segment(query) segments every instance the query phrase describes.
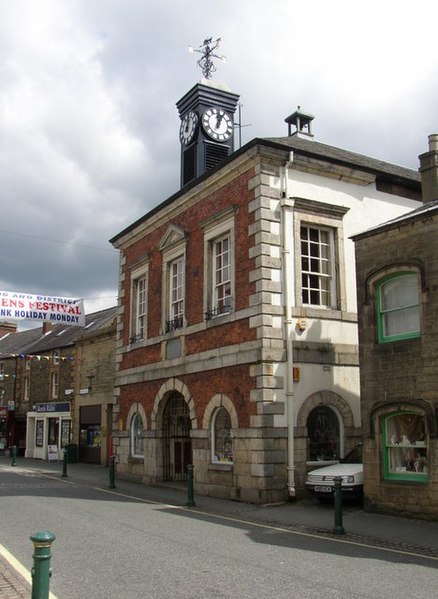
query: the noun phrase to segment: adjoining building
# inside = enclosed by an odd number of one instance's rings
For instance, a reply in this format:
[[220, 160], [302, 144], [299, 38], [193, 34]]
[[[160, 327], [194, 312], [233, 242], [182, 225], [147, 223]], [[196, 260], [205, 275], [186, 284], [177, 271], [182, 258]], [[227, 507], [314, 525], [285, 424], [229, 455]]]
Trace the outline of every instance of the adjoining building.
[[307, 469], [337, 460], [361, 440], [361, 429], [356, 288], [353, 234], [416, 208], [421, 202], [420, 176], [414, 171], [314, 141], [312, 132], [313, 116], [299, 109], [287, 118], [288, 136], [254, 140], [234, 151], [234, 113], [239, 97], [224, 86], [204, 80], [193, 87], [177, 104], [181, 119], [181, 189], [110, 240], [120, 252], [119, 315], [117, 330], [115, 397], [113, 434], [119, 475], [147, 482], [185, 480], [189, 463], [194, 466], [196, 492], [246, 501], [272, 502], [294, 497], [303, 490]]
[[30, 386], [29, 363], [23, 358], [27, 349], [41, 337], [41, 330], [31, 329], [27, 331], [17, 332], [17, 322], [1, 322], [0, 327], [0, 451], [8, 450], [11, 446], [16, 446], [19, 454], [24, 455], [26, 436], [26, 399], [29, 395]]
[[16, 446], [19, 452], [26, 457], [41, 459], [62, 459], [64, 450], [68, 449], [70, 459], [106, 464], [111, 451], [111, 432], [115, 346], [116, 306], [86, 316], [85, 327], [44, 324], [40, 327], [17, 333], [15, 324], [6, 329], [6, 324], [0, 330], [0, 371], [0, 444], [6, 449]]
[[421, 517], [438, 518], [438, 233], [438, 135], [429, 135], [429, 151], [420, 156], [420, 172], [422, 177], [424, 205], [404, 215], [355, 236], [359, 324], [362, 417], [364, 452], [364, 490], [367, 509], [388, 511]]

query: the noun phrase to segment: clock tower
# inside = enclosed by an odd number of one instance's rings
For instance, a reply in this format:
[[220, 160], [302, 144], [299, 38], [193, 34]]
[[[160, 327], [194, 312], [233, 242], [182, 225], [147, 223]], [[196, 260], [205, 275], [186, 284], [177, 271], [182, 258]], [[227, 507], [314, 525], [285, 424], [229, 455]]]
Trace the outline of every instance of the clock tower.
[[217, 40], [212, 48], [211, 39], [205, 40], [201, 50], [196, 50], [204, 55], [198, 63], [203, 70], [204, 78], [198, 83], [177, 102], [177, 107], [181, 120], [179, 136], [181, 144], [181, 187], [218, 165], [234, 151], [234, 114], [240, 97], [233, 93], [224, 85], [210, 81], [211, 73], [215, 70], [210, 57], [215, 56], [222, 59], [211, 52], [216, 47], [221, 39]]

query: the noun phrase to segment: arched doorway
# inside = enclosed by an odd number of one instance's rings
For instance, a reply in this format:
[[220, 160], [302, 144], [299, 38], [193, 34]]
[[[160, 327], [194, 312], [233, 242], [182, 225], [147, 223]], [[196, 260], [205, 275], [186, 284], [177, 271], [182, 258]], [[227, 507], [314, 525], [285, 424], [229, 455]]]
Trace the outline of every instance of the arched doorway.
[[163, 434], [163, 479], [167, 481], [187, 480], [187, 466], [192, 463], [192, 445], [190, 436], [191, 422], [188, 405], [181, 394], [174, 392], [169, 396], [163, 412], [163, 422], [162, 426]]
[[321, 405], [311, 410], [307, 419], [307, 425], [309, 444], [309, 459], [312, 461], [321, 461], [339, 459], [341, 451], [340, 442], [340, 428], [338, 416], [334, 410], [327, 406]]

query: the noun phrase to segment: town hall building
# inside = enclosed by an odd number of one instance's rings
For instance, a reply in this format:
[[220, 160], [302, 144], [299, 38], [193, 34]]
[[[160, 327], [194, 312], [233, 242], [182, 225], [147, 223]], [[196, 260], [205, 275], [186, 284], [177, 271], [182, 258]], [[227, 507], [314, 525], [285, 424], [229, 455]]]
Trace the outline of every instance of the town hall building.
[[361, 441], [361, 425], [354, 246], [351, 235], [419, 207], [422, 198], [418, 172], [321, 143], [313, 138], [313, 117], [299, 108], [286, 118], [285, 137], [254, 139], [239, 149], [234, 147], [237, 94], [210, 79], [202, 79], [176, 104], [180, 115], [181, 189], [110, 240], [120, 252], [119, 310], [117, 334], [113, 439], [118, 475], [148, 483], [186, 480], [188, 465], [193, 464], [196, 493], [259, 503], [283, 501], [301, 495], [307, 470], [336, 461]]

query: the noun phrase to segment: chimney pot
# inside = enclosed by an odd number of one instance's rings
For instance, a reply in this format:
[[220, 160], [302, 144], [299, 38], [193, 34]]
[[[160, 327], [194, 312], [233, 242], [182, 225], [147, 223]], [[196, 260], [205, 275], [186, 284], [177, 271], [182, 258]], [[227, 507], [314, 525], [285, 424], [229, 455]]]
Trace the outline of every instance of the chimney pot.
[[438, 200], [438, 134], [430, 134], [428, 138], [429, 151], [422, 154], [419, 157], [420, 164], [419, 171], [421, 175], [422, 191], [422, 195], [423, 203], [427, 203], [433, 201]]
[[429, 144], [429, 151], [438, 151], [438, 134], [432, 134], [428, 136]]

